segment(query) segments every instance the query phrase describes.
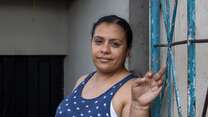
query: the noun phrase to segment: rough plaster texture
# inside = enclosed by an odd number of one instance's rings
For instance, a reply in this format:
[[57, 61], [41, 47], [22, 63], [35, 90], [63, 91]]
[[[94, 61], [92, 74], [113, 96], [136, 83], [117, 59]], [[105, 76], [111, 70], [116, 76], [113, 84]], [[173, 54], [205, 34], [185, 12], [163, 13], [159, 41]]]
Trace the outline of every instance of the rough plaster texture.
[[147, 72], [149, 65], [149, 25], [149, 1], [147, 0], [130, 0], [130, 6], [129, 11], [130, 9], [129, 16], [129, 21], [133, 31], [133, 45], [130, 58], [129, 61], [129, 66], [130, 70], [132, 70], [138, 75], [144, 75], [146, 71]]

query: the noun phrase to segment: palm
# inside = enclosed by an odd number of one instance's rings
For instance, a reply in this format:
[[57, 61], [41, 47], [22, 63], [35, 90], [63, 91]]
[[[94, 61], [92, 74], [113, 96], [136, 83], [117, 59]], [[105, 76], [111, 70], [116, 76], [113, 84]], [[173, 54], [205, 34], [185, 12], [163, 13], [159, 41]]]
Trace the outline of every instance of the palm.
[[157, 96], [159, 93], [161, 89], [161, 86], [158, 86], [157, 80], [156, 82], [154, 79], [145, 78], [147, 79], [142, 78], [144, 79], [136, 79], [142, 81], [138, 83], [139, 82], [134, 82], [136, 83], [132, 88], [132, 96], [133, 100], [137, 101], [141, 106], [145, 106], [150, 104], [155, 97], [157, 97]]
[[134, 83], [132, 87], [132, 101], [133, 101], [140, 105], [141, 106], [149, 106], [152, 101], [158, 96], [162, 88], [162, 77], [165, 71], [165, 66], [161, 68], [159, 72], [154, 75], [151, 73], [150, 72], [146, 74], [144, 78], [137, 78]]

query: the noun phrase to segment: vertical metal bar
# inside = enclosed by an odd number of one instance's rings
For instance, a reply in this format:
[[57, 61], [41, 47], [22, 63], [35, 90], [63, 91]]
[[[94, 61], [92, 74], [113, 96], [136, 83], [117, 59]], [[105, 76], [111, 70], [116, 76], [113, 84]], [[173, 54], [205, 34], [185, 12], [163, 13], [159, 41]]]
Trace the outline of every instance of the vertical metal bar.
[[[178, 116], [180, 117], [184, 116], [182, 114], [182, 110], [181, 108], [182, 106], [180, 98], [179, 91], [176, 80], [176, 77], [175, 64], [173, 56], [173, 52], [171, 49], [170, 53], [171, 51], [171, 57], [170, 55], [172, 62], [172, 67], [171, 65], [172, 69], [172, 73], [174, 88], [176, 97], [176, 101], [178, 113]], [[178, 0], [175, 0], [174, 5], [173, 15], [172, 18], [172, 22], [170, 26], [170, 35], [169, 33], [171, 42], [172, 44], [173, 40], [173, 35], [175, 27], [176, 14], [177, 12]]]
[[196, 117], [196, 96], [195, 92], [196, 82], [196, 73], [195, 52], [195, 45], [194, 43], [190, 43], [189, 40], [194, 40], [195, 38], [195, 0], [188, 0], [187, 3], [187, 8], [188, 30], [187, 39], [188, 37], [188, 45], [187, 43], [188, 51], [188, 117]]
[[171, 65], [172, 69], [171, 67], [172, 72], [171, 70], [172, 74], [170, 75], [172, 75], [174, 87], [176, 99], [177, 108], [178, 112], [178, 117], [183, 117], [182, 112], [182, 106], [179, 93], [179, 89], [176, 81], [176, 76], [175, 65], [175, 61], [174, 60], [172, 51], [170, 51], [171, 53], [170, 52], [171, 56], [172, 64]]
[[202, 117], [206, 117], [206, 115], [208, 104], [208, 87], [207, 89], [206, 96], [203, 109], [202, 116]]
[[[171, 61], [169, 56], [170, 56], [169, 50], [170, 52], [171, 48], [168, 48], [166, 63], [167, 65], [167, 70], [165, 78], [165, 82], [167, 82], [167, 98], [168, 106], [167, 104], [168, 108], [167, 106], [168, 113], [167, 117], [172, 117], [172, 113], [171, 115], [172, 109], [172, 103], [173, 99], [172, 96], [173, 98], [172, 93], [172, 87], [171, 72], [170, 67], [171, 69]], [[167, 4], [168, 4], [166, 0], [161, 0], [162, 11], [164, 24], [165, 25], [165, 29], [168, 43], [169, 43], [169, 38], [168, 40], [169, 36], [168, 33], [170, 29], [169, 26], [170, 28], [170, 9], [169, 9]], [[166, 87], [163, 86], [162, 95], [163, 96], [164, 96], [165, 90]], [[160, 97], [162, 98], [164, 97], [162, 97]], [[161, 100], [162, 102], [162, 99]]]
[[[159, 44], [160, 40], [160, 0], [151, 0], [151, 71], [153, 72], [157, 72], [159, 70], [160, 66], [160, 49], [153, 46], [156, 44]], [[151, 117], [160, 117], [160, 107], [161, 103], [160, 101], [160, 97], [158, 96], [154, 101], [151, 107]]]
[[167, 73], [168, 77], [167, 75], [168, 79], [168, 89], [167, 87], [168, 93], [168, 117], [172, 117], [173, 113], [172, 115], [173, 109], [173, 105], [172, 107], [173, 102], [172, 104], [173, 100], [173, 96], [172, 91], [173, 91], [172, 86], [173, 88], [172, 83], [172, 78], [171, 69], [172, 65], [171, 60], [171, 56], [170, 58], [171, 54], [170, 51], [171, 51], [169, 47], [168, 50], [167, 57], [168, 55], [167, 60], [167, 68], [168, 66], [167, 70], [168, 72]]
[[[179, 117], [182, 117], [181, 103], [180, 98], [179, 92], [176, 80], [175, 63], [174, 64], [173, 51], [171, 45], [173, 40], [173, 36], [175, 27], [176, 16], [178, 3], [178, 0], [175, 0], [174, 3], [173, 11], [172, 16], [172, 20], [170, 16], [171, 12], [170, 11], [170, 0], [161, 0], [164, 22], [166, 30], [168, 45], [167, 62], [167, 66], [168, 88], [168, 117], [172, 117], [173, 115], [173, 96], [172, 91], [173, 93], [173, 86], [175, 91], [176, 97], [176, 102], [177, 106], [178, 114]], [[164, 89], [163, 92], [164, 94]]]

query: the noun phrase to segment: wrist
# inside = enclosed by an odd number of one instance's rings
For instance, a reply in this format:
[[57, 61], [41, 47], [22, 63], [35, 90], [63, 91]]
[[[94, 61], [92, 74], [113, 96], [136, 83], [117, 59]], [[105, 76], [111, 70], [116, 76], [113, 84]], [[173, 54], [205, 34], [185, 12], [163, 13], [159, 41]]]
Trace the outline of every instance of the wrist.
[[150, 115], [149, 110], [149, 106], [142, 106], [136, 102], [132, 102], [131, 104], [130, 115], [129, 117], [149, 117], [149, 113]]
[[150, 106], [148, 105], [142, 105], [137, 102], [132, 101], [131, 105], [132, 109], [143, 111], [149, 111]]

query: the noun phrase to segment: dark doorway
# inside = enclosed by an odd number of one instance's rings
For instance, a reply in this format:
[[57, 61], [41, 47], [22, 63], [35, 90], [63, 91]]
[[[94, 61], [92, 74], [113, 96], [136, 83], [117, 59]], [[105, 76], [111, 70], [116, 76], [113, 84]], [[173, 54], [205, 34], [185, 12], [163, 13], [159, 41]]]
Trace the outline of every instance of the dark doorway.
[[53, 117], [55, 114], [56, 107], [63, 97], [63, 66], [64, 56], [0, 56], [0, 117]]

